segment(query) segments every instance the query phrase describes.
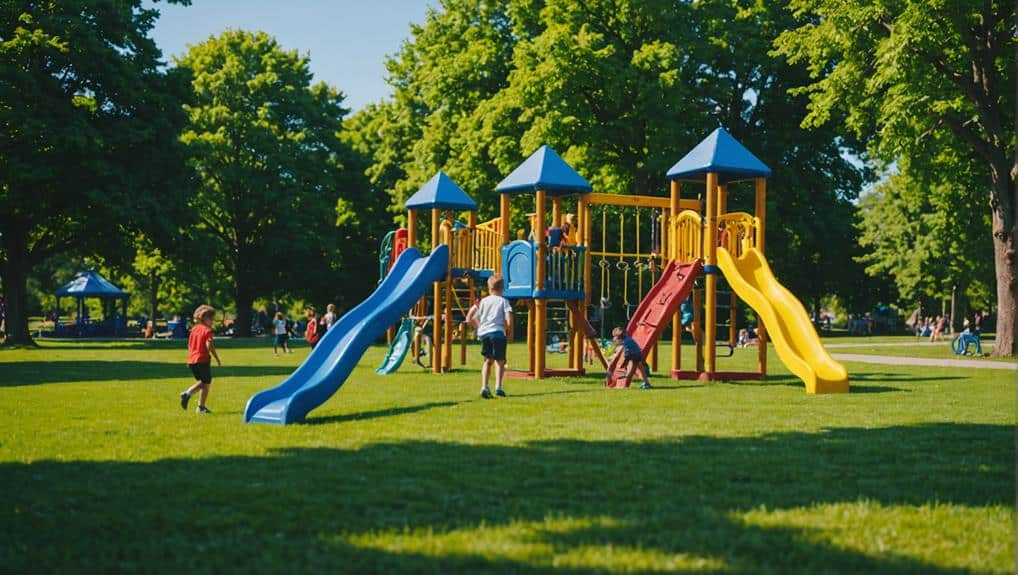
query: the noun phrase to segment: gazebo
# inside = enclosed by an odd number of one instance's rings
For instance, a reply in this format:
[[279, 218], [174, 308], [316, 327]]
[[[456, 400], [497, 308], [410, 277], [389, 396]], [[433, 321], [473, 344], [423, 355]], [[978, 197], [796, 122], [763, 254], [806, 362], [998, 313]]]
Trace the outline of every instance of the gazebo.
[[[60, 298], [65, 297], [72, 297], [77, 299], [75, 324], [60, 325], [59, 317], [55, 318], [56, 335], [92, 336], [109, 334], [115, 336], [122, 335], [126, 328], [127, 305], [129, 294], [114, 285], [94, 270], [87, 270], [77, 274], [73, 280], [56, 291], [58, 315], [60, 308]], [[103, 303], [104, 316], [100, 322], [92, 321], [86, 316], [85, 298], [99, 298]], [[120, 315], [116, 314], [115, 303], [119, 300], [122, 304]]]

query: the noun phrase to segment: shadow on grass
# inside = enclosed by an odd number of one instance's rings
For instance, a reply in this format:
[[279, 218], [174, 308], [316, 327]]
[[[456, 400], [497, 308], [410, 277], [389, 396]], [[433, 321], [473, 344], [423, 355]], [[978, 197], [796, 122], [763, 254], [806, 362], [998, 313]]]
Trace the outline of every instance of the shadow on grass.
[[[750, 438], [689, 437], [655, 442], [553, 440], [518, 446], [478, 445], [429, 441], [371, 444], [359, 449], [291, 448], [264, 455], [161, 460], [148, 463], [97, 461], [0, 463], [0, 485], [8, 495], [0, 515], [5, 534], [0, 549], [8, 569], [58, 572], [81, 571], [205, 572], [305, 570], [352, 573], [548, 573], [591, 574], [613, 570], [586, 563], [604, 555], [604, 549], [670, 558], [706, 558], [719, 566], [639, 570], [635, 572], [781, 573], [804, 572], [970, 574], [890, 552], [856, 551], [823, 540], [823, 527], [762, 526], [743, 522], [738, 514], [750, 510], [774, 510], [866, 501], [885, 506], [955, 505], [969, 507], [1013, 504], [1013, 429], [1008, 425], [940, 424], [869, 429], [843, 428], [813, 433], [790, 432]], [[572, 552], [572, 561], [552, 562]]]
[[317, 425], [357, 421], [415, 413], [443, 407], [450, 407], [458, 405], [460, 402], [445, 401], [447, 402], [431, 402], [423, 404], [388, 409], [376, 410], [345, 414], [321, 417], [310, 417], [302, 424], [311, 425]]
[[[161, 362], [129, 361], [62, 361], [52, 362], [30, 361], [20, 361], [2, 364], [3, 376], [0, 380], [0, 388], [60, 383], [76, 383], [92, 381], [138, 381], [156, 379], [176, 379], [187, 380], [193, 378], [187, 365]], [[213, 366], [213, 379], [228, 377], [286, 376], [293, 372], [296, 368], [291, 366]]]

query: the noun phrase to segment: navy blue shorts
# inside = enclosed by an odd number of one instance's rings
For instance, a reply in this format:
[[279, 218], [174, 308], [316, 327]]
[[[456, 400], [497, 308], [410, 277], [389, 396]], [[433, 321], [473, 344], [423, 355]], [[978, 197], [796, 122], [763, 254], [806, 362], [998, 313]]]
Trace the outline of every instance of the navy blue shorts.
[[188, 364], [189, 367], [195, 379], [200, 382], [207, 385], [211, 384], [212, 380], [211, 373], [211, 365], [209, 361], [204, 363]]
[[289, 338], [288, 334], [276, 334], [274, 340], [274, 345], [278, 346], [280, 345], [287, 344]]
[[480, 338], [482, 346], [481, 354], [485, 358], [503, 362], [506, 358], [507, 341], [505, 335], [501, 333], [491, 333], [485, 335]]

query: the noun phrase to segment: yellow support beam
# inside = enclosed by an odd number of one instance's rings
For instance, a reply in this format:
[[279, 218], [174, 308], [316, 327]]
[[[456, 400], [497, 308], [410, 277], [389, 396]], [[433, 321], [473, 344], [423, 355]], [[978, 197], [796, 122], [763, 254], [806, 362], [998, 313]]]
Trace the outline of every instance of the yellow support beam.
[[[671, 198], [663, 198], [651, 196], [631, 195], [623, 195], [600, 193], [590, 193], [585, 196], [588, 202], [592, 205], [625, 206], [642, 207], [664, 209], [673, 208], [673, 212], [677, 213], [672, 205]], [[699, 211], [701, 206], [699, 200], [680, 200], [679, 209], [686, 209]], [[674, 184], [678, 183], [673, 181]]]
[[[545, 286], [545, 278], [547, 274], [547, 244], [545, 235], [546, 229], [546, 193], [542, 190], [537, 190], [535, 195], [536, 221], [535, 232], [537, 244], [535, 290], [543, 290]], [[546, 309], [547, 299], [535, 299], [535, 318], [534, 326], [535, 334], [534, 343], [535, 353], [534, 378], [539, 380], [544, 377], [546, 361], [546, 322], [547, 318]]]
[[[701, 374], [702, 379], [710, 380], [716, 369], [715, 341], [716, 337], [716, 301], [717, 273], [707, 273], [705, 280], [705, 320], [704, 353], [705, 373]], [[716, 269], [717, 229], [717, 215], [719, 190], [717, 173], [710, 172], [706, 177], [706, 216], [704, 226], [704, 266]]]

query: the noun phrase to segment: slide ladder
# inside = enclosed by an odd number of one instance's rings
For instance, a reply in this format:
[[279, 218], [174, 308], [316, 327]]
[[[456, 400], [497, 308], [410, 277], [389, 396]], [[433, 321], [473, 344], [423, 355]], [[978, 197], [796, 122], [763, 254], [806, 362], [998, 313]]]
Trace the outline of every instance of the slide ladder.
[[[702, 273], [702, 263], [698, 260], [688, 263], [670, 262], [659, 279], [640, 303], [626, 327], [627, 332], [639, 345], [644, 359], [667, 325], [668, 326], [683, 300], [687, 298], [692, 291], [695, 279]], [[625, 376], [623, 354], [618, 353], [609, 366], [606, 376], [606, 387], [628, 387], [630, 383]]]

